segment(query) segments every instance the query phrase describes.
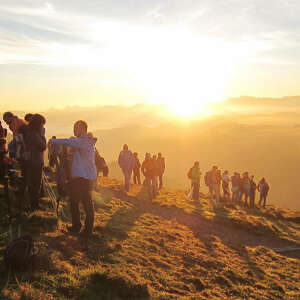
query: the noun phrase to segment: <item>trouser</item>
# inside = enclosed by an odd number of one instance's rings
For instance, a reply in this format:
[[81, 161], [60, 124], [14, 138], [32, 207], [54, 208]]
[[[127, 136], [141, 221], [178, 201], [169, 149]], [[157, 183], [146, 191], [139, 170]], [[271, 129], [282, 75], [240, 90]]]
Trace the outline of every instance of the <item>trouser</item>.
[[133, 180], [134, 184], [139, 184], [139, 185], [141, 184], [140, 175], [140, 170], [135, 170], [137, 171], [133, 171]]
[[147, 187], [148, 192], [149, 196], [150, 201], [151, 200], [156, 196], [157, 190], [157, 182], [156, 178], [152, 178], [146, 177], [144, 182], [146, 187]]
[[200, 185], [199, 183], [195, 183], [195, 182], [192, 184], [193, 192], [192, 196], [193, 200], [198, 201], [199, 199], [199, 191]]
[[72, 178], [70, 182], [70, 204], [72, 219], [72, 224], [75, 230], [81, 230], [80, 212], [79, 207], [79, 203], [81, 200], [86, 215], [85, 222], [85, 231], [89, 233], [93, 232], [94, 220], [94, 207], [92, 199], [92, 195], [93, 181], [80, 177]]
[[132, 171], [130, 170], [131, 171], [127, 170], [123, 170], [124, 177], [125, 181], [125, 189], [128, 193], [130, 189], [130, 180]]
[[230, 194], [229, 187], [228, 183], [223, 183], [222, 185], [224, 198], [228, 198], [226, 197], [230, 198]]
[[159, 175], [159, 188], [160, 190], [163, 186], [163, 174]]
[[239, 198], [239, 190], [238, 188], [234, 186], [233, 188], [232, 186], [232, 201], [234, 202], [238, 202]]
[[39, 202], [41, 189], [42, 179], [42, 174], [43, 166], [41, 165], [36, 166], [36, 165], [31, 164], [27, 164], [25, 170], [26, 168], [26, 182], [28, 186], [28, 191], [30, 199], [32, 209], [37, 209], [39, 206]]
[[263, 202], [263, 206], [265, 209], [267, 195], [262, 193], [260, 195], [259, 205], [261, 206], [262, 201]]
[[209, 187], [209, 194], [211, 199], [215, 198], [214, 197], [214, 192], [212, 184], [209, 184], [208, 189]]
[[216, 199], [216, 204], [218, 204], [220, 200], [220, 185], [221, 184], [216, 183], [212, 184], [213, 191], [215, 195]]

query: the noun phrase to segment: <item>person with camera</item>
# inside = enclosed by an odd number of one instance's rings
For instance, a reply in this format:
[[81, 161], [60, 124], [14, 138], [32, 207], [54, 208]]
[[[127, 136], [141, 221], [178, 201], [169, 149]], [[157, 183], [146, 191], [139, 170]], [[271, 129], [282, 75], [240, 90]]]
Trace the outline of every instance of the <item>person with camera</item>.
[[73, 154], [70, 185], [70, 201], [72, 220], [72, 226], [67, 228], [69, 232], [76, 234], [80, 232], [82, 225], [80, 221], [80, 217], [79, 202], [82, 201], [86, 216], [85, 223], [85, 227], [81, 234], [85, 236], [89, 236], [92, 234], [94, 223], [94, 207], [92, 199], [92, 190], [97, 176], [97, 172], [95, 162], [95, 146], [96, 140], [92, 135], [87, 133], [88, 126], [86, 122], [82, 120], [80, 120], [74, 123], [74, 137], [67, 139], [51, 139], [51, 144], [56, 145], [64, 145], [73, 148]]
[[42, 175], [44, 163], [44, 152], [46, 149], [46, 145], [45, 130], [44, 126], [46, 122], [45, 118], [39, 114], [34, 114], [31, 119], [28, 126], [24, 132], [23, 140], [25, 145], [23, 157], [24, 161], [25, 177], [31, 204], [31, 210], [35, 210], [39, 209], [39, 204], [40, 194], [42, 183]]

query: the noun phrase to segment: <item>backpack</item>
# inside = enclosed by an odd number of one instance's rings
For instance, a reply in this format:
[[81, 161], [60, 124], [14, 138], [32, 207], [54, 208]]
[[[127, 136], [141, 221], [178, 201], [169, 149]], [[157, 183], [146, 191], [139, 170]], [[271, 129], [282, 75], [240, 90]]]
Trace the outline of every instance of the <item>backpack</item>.
[[28, 264], [32, 262], [35, 255], [34, 250], [34, 243], [32, 238], [30, 235], [26, 235], [12, 241], [12, 242], [8, 244], [4, 252], [4, 261], [7, 267], [20, 268], [28, 266]]
[[95, 149], [95, 164], [98, 172], [100, 172], [104, 170], [107, 166], [105, 161], [103, 157], [101, 157], [97, 149]]
[[193, 167], [192, 169], [191, 167], [187, 174], [188, 179], [192, 179], [192, 171]]

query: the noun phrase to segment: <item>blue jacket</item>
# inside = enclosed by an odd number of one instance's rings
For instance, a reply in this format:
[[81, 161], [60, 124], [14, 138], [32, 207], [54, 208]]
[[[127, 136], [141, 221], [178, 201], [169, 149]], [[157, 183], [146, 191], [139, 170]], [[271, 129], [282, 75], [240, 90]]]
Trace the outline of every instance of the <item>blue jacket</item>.
[[133, 170], [135, 163], [134, 157], [131, 151], [130, 150], [126, 151], [122, 150], [119, 155], [119, 157], [118, 161], [119, 165], [122, 170], [131, 171]]
[[95, 146], [96, 140], [89, 135], [85, 135], [78, 138], [62, 139], [53, 139], [49, 142], [55, 145], [64, 145], [70, 147], [74, 149], [72, 165], [71, 174], [71, 178], [79, 177], [84, 178], [90, 180], [94, 180], [97, 178], [97, 174], [95, 162]]

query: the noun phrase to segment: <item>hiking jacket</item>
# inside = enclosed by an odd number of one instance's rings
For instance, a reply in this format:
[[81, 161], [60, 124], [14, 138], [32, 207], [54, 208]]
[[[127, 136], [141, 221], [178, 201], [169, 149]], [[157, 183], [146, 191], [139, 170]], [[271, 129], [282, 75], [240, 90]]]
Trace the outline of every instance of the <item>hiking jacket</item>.
[[163, 175], [163, 174], [165, 170], [165, 161], [164, 157], [159, 157], [161, 158], [157, 158], [157, 162], [159, 175]]
[[143, 162], [141, 168], [142, 173], [146, 178], [150, 178], [152, 179], [156, 177], [155, 166], [153, 162], [153, 159], [148, 159]]
[[76, 178], [80, 177], [89, 180], [94, 180], [97, 178], [97, 174], [95, 162], [95, 146], [96, 140], [87, 134], [77, 138], [73, 137], [69, 139], [54, 139], [49, 143], [56, 145], [64, 145], [73, 148], [73, 156], [71, 172], [71, 177]]
[[9, 128], [12, 132], [13, 133], [13, 137], [17, 136], [19, 134], [19, 130], [20, 126], [29, 124], [24, 120], [20, 119], [16, 116], [13, 116], [12, 120], [9, 125]]
[[26, 131], [23, 132], [23, 138], [27, 152], [29, 152], [28, 162], [33, 165], [38, 166], [43, 166], [44, 164], [44, 152], [46, 149], [46, 140], [45, 136], [42, 135], [33, 129], [29, 126], [26, 126]]
[[200, 178], [201, 174], [200, 169], [196, 167], [192, 167], [191, 174], [192, 180], [191, 178], [192, 182], [192, 183], [196, 183], [200, 184]]
[[134, 157], [131, 151], [130, 150], [126, 151], [122, 150], [119, 155], [118, 161], [120, 168], [124, 171], [132, 171], [134, 167], [135, 161], [134, 162]]

